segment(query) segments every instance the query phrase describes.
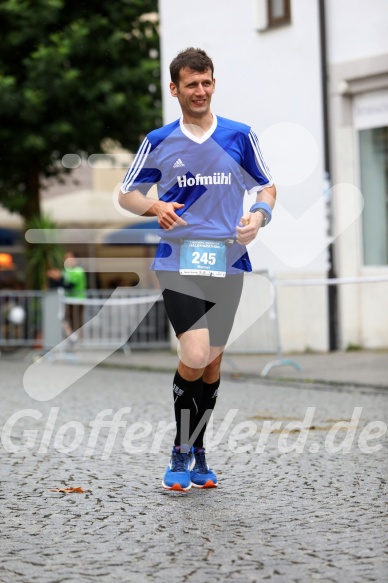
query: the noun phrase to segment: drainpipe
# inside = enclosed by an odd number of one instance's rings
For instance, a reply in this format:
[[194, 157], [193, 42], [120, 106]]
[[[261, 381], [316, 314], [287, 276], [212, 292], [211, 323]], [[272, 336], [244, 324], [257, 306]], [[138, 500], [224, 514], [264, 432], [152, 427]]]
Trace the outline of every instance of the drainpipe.
[[[321, 70], [322, 102], [323, 126], [324, 154], [324, 173], [325, 189], [328, 194], [331, 187], [330, 139], [329, 124], [328, 83], [327, 50], [326, 19], [325, 0], [318, 0], [319, 6], [319, 22], [320, 44]], [[338, 349], [338, 287], [335, 285], [328, 285], [329, 332], [329, 350], [334, 351]], [[334, 250], [334, 246], [331, 242], [328, 247], [328, 256], [329, 262], [328, 279], [336, 277]], [[332, 204], [331, 197], [328, 195], [327, 203], [329, 230], [329, 236], [332, 236]]]

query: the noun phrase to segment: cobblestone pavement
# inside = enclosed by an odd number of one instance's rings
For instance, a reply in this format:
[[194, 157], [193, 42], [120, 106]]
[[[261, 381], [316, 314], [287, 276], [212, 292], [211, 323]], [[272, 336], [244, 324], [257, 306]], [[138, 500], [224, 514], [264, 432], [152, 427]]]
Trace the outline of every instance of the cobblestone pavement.
[[[386, 581], [388, 573], [386, 550], [386, 484], [387, 434], [381, 436], [387, 417], [387, 393], [380, 389], [351, 389], [322, 386], [280, 386], [258, 380], [223, 380], [213, 425], [215, 440], [224, 420], [231, 421], [218, 447], [208, 454], [212, 468], [219, 473], [220, 488], [202, 491], [193, 489], [186, 494], [163, 491], [160, 482], [167, 464], [172, 440], [172, 431], [162, 439], [163, 424], [172, 422], [171, 374], [96, 368], [51, 402], [34, 401], [23, 390], [23, 374], [26, 364], [1, 361], [0, 378], [2, 446], [0, 451], [1, 509], [0, 583], [175, 582], [231, 581], [237, 583], [270, 582], [345, 582]], [[101, 428], [97, 437], [95, 427], [89, 425], [103, 411], [108, 422], [119, 410], [124, 425], [108, 438], [109, 427]], [[310, 414], [308, 431], [281, 433], [287, 424]], [[86, 493], [62, 494], [50, 489], [81, 486]], [[336, 423], [352, 419], [330, 442]], [[28, 409], [18, 421], [10, 416]], [[286, 451], [299, 443], [302, 452]], [[275, 423], [271, 435], [264, 428]], [[367, 447], [379, 450], [367, 454]], [[382, 422], [374, 426], [365, 427], [372, 422]]]

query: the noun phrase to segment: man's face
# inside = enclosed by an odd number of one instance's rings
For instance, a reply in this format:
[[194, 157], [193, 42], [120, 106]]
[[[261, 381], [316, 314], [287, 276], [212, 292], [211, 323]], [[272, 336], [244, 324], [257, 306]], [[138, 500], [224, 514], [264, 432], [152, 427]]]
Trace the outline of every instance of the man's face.
[[205, 116], [209, 113], [211, 100], [213, 94], [215, 90], [215, 79], [212, 78], [212, 73], [209, 68], [204, 72], [199, 72], [186, 68], [180, 69], [179, 84], [170, 83], [171, 96], [177, 97], [184, 116], [200, 118]]
[[77, 260], [72, 253], [69, 252], [65, 254], [65, 258], [66, 264], [68, 267], [75, 267], [77, 264]]

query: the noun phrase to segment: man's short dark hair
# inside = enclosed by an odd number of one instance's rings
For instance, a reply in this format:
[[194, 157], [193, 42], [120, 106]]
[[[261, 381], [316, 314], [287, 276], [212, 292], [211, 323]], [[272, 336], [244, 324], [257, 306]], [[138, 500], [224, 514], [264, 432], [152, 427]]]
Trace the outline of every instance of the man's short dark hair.
[[213, 62], [203, 49], [190, 47], [178, 53], [178, 54], [170, 64], [170, 72], [171, 80], [175, 85], [179, 85], [179, 75], [181, 69], [186, 68], [198, 72], [204, 72], [210, 69], [213, 78], [214, 68]]

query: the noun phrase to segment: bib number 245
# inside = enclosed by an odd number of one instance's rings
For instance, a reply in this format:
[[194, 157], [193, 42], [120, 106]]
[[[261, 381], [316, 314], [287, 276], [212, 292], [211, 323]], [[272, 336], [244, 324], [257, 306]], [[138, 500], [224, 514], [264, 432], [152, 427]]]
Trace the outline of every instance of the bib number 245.
[[201, 253], [197, 251], [196, 251], [192, 253], [193, 260], [192, 258], [192, 263], [196, 265], [204, 264], [205, 265], [215, 265], [216, 263], [216, 253], [212, 252], [205, 252]]
[[225, 243], [220, 241], [198, 240], [186, 240], [181, 243], [180, 252], [180, 273], [186, 275], [195, 275], [219, 277], [225, 277], [226, 273], [226, 247]]

